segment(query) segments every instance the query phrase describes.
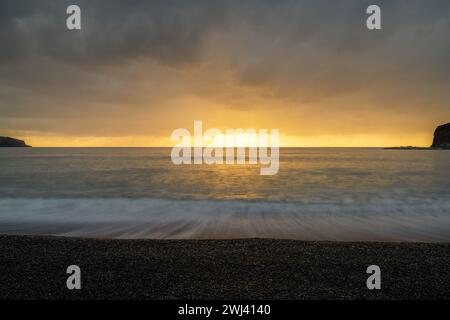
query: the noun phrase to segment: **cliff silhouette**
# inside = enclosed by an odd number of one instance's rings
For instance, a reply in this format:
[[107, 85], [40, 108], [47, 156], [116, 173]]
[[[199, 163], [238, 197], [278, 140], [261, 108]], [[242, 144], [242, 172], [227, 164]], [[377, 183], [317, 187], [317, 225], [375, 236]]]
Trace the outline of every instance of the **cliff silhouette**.
[[433, 142], [431, 146], [433, 148], [439, 148], [450, 149], [450, 123], [446, 123], [448, 124], [441, 125], [437, 127], [434, 133], [434, 137]]
[[24, 142], [26, 141], [16, 139], [9, 137], [0, 137], [0, 147], [31, 147]]

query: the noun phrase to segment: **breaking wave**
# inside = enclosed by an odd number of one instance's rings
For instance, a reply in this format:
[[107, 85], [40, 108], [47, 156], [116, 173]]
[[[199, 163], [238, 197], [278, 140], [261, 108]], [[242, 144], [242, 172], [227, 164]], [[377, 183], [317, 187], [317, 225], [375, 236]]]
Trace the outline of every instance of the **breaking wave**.
[[309, 240], [352, 241], [431, 241], [446, 242], [450, 241], [450, 201], [443, 199], [425, 201], [418, 199], [405, 199], [401, 201], [388, 198], [365, 204], [343, 201], [339, 203], [317, 203], [227, 200], [191, 200], [106, 198], [58, 199], [2, 198], [0, 202], [0, 234], [29, 234], [109, 238], [193, 239], [270, 238]]

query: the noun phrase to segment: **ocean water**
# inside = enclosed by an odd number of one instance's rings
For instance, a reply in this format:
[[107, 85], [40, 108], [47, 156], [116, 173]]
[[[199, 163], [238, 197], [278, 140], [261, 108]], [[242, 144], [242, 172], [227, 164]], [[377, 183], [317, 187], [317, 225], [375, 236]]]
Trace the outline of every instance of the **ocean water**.
[[290, 148], [280, 150], [280, 172], [274, 176], [260, 176], [260, 165], [175, 165], [170, 161], [171, 148], [2, 148], [0, 152], [0, 234], [42, 234], [89, 237], [179, 239], [202, 238], [236, 238], [265, 237], [310, 240], [365, 241], [450, 241], [450, 151], [404, 150], [386, 150], [374, 148]]

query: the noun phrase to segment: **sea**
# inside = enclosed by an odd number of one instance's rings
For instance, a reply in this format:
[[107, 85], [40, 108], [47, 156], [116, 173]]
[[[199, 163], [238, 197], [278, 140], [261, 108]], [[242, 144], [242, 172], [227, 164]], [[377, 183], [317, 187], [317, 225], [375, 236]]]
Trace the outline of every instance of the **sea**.
[[381, 148], [281, 148], [278, 174], [271, 176], [260, 175], [261, 164], [205, 165], [174, 165], [170, 159], [171, 148], [0, 148], [0, 234], [47, 235], [102, 238], [197, 239], [269, 238], [332, 241], [395, 241], [450, 242], [450, 150], [385, 150]]

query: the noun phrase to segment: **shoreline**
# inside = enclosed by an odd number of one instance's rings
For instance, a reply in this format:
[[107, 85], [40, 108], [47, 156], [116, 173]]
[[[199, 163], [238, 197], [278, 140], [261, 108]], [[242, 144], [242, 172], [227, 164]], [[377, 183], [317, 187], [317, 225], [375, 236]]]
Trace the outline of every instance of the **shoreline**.
[[[447, 269], [450, 264], [450, 243], [345, 242], [262, 239], [205, 240], [133, 240], [72, 238], [49, 236], [24, 236], [0, 235], [0, 249], [2, 260], [0, 267], [0, 299], [153, 299], [157, 300], [188, 299], [262, 299], [266, 300], [353, 299], [450, 299], [450, 274]], [[82, 275], [82, 290], [68, 290], [66, 286], [66, 267], [74, 264], [80, 266]], [[380, 265], [382, 290], [367, 290], [366, 283], [368, 276], [366, 270], [369, 265]]]

